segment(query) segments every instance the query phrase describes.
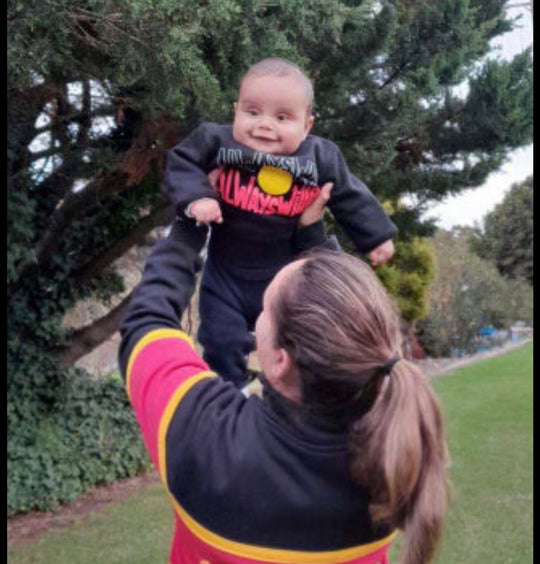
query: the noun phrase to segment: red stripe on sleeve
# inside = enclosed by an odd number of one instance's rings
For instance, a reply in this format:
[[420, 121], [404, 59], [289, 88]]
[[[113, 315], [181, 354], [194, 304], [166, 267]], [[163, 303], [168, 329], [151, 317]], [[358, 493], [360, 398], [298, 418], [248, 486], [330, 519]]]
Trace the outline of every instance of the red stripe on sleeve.
[[[194, 378], [194, 383], [200, 379], [195, 377], [203, 374], [211, 376], [208, 365], [201, 359], [193, 348], [187, 335], [179, 331], [174, 331], [175, 335], [169, 330], [157, 330], [147, 335], [141, 340], [142, 344], [135, 347], [129, 362], [127, 378], [128, 393], [141, 429], [144, 440], [155, 466], [159, 471], [158, 448], [160, 423], [173, 397], [181, 385], [187, 384], [190, 379]], [[168, 418], [173, 417], [170, 412]]]

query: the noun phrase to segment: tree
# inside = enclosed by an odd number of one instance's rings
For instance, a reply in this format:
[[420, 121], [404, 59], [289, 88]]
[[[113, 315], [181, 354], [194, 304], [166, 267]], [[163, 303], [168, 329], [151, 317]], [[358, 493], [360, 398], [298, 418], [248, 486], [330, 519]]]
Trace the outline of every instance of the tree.
[[486, 215], [483, 221], [483, 228], [477, 228], [471, 237], [470, 243], [472, 248], [480, 257], [493, 261], [501, 274], [510, 278], [525, 278], [532, 286], [533, 282], [533, 177], [531, 176], [522, 182], [514, 184], [501, 203], [490, 213]]
[[418, 325], [420, 340], [427, 353], [433, 356], [450, 356], [458, 352], [474, 352], [478, 343], [478, 332], [482, 326], [491, 325], [499, 329], [508, 329], [517, 319], [532, 323], [532, 289], [524, 280], [512, 280], [502, 277], [493, 264], [480, 258], [469, 250], [468, 241], [471, 235], [471, 228], [455, 228], [451, 231], [440, 231], [430, 240], [435, 250], [436, 264], [435, 279], [429, 290], [430, 309], [428, 314]]

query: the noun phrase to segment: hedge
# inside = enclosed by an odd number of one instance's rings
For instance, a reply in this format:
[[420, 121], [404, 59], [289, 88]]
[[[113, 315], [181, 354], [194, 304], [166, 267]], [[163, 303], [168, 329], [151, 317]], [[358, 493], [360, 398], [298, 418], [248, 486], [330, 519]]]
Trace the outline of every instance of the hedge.
[[73, 369], [56, 377], [54, 384], [57, 397], [44, 409], [37, 400], [24, 393], [15, 398], [13, 389], [8, 392], [8, 442], [7, 446], [8, 470], [7, 506], [8, 516], [31, 510], [50, 510], [64, 502], [72, 500], [92, 486], [109, 483], [119, 479], [136, 475], [150, 466], [150, 460], [145, 450], [133, 412], [127, 398], [123, 382], [118, 376], [99, 380], [92, 379], [81, 370]]

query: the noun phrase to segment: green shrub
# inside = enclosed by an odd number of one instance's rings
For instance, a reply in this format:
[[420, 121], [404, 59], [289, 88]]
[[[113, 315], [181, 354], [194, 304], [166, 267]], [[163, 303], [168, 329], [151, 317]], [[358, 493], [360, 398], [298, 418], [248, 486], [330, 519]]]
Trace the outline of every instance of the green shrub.
[[117, 376], [93, 381], [81, 370], [73, 369], [63, 374], [57, 374], [41, 364], [41, 371], [55, 392], [55, 398], [44, 402], [40, 394], [8, 385], [8, 436], [7, 447], [8, 489], [7, 502], [9, 515], [34, 509], [50, 510], [62, 502], [69, 501], [93, 486], [136, 475], [150, 465], [134, 415], [128, 401], [123, 382]]
[[425, 316], [428, 310], [428, 289], [434, 275], [434, 253], [429, 244], [423, 239], [415, 237], [407, 241], [395, 240], [395, 256], [390, 263], [379, 266], [376, 271], [379, 278], [390, 294], [395, 298], [403, 320], [408, 323], [413, 323]]

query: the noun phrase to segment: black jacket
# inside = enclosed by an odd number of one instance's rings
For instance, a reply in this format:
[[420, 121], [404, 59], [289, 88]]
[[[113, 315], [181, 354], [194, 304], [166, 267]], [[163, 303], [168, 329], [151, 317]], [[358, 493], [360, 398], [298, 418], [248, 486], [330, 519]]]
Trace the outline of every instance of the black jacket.
[[[193, 220], [176, 221], [169, 236], [158, 242], [146, 266], [141, 283], [136, 290], [121, 328], [120, 364], [127, 381], [127, 388], [149, 452], [170, 495], [176, 518], [170, 562], [188, 564], [206, 561], [218, 564], [232, 564], [260, 562], [345, 563], [367, 564], [384, 561], [393, 536], [387, 528], [375, 526], [369, 517], [367, 492], [350, 478], [348, 438], [345, 431], [329, 430], [324, 421], [314, 419], [266, 385], [264, 397], [245, 397], [240, 391], [211, 372], [196, 352], [188, 336], [179, 329], [181, 316], [192, 294], [196, 271], [202, 266], [198, 254], [205, 240], [206, 229], [195, 227]], [[302, 234], [304, 245], [309, 246], [323, 233], [318, 226]]]

